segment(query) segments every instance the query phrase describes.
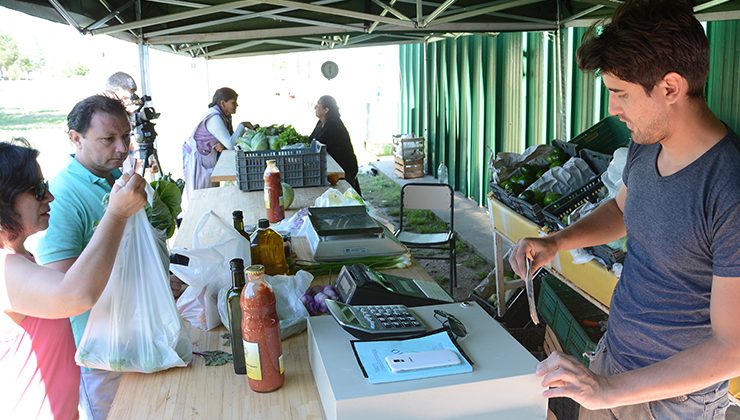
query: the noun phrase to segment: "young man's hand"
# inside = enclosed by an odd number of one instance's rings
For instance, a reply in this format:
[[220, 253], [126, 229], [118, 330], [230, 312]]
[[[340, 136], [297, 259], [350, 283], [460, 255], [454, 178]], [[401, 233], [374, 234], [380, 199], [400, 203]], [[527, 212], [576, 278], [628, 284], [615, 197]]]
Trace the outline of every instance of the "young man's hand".
[[517, 242], [510, 255], [509, 262], [514, 272], [521, 278], [525, 278], [526, 268], [525, 259], [529, 258], [532, 262], [530, 273], [534, 273], [538, 269], [551, 261], [558, 251], [558, 247], [554, 238], [550, 237], [542, 238], [524, 238]]
[[608, 378], [597, 375], [572, 356], [555, 351], [546, 359], [538, 364], [536, 368], [536, 375], [542, 377], [542, 385], [547, 388], [543, 394], [546, 398], [567, 397], [572, 399], [589, 410], [594, 410], [611, 407], [608, 400], [610, 394]]

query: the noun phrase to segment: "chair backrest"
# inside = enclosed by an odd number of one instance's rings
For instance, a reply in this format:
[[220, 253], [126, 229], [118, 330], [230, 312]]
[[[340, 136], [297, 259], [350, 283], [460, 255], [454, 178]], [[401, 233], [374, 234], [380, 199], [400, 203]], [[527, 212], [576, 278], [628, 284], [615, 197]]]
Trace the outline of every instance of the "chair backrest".
[[407, 183], [401, 189], [401, 226], [403, 226], [403, 214], [404, 210], [412, 209], [417, 210], [428, 210], [449, 211], [450, 217], [450, 224], [452, 229], [454, 217], [454, 192], [448, 184], [434, 183]]

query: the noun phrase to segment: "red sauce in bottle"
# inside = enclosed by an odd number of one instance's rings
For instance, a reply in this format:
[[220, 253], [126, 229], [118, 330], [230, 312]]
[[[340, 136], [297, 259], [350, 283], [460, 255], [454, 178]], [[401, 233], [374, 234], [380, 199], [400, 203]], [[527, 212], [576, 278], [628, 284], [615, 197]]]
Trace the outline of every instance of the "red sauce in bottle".
[[245, 270], [247, 275], [247, 284], [243, 287], [241, 296], [242, 320], [242, 333], [248, 382], [251, 389], [257, 392], [271, 392], [281, 387], [284, 382], [284, 372], [283, 357], [281, 346], [279, 320], [276, 310], [276, 301], [275, 296], [270, 286], [264, 279], [264, 267], [260, 265], [252, 265]]
[[266, 169], [264, 173], [264, 195], [266, 210], [266, 216], [270, 223], [275, 223], [284, 219], [285, 215], [283, 201], [283, 197], [280, 172], [275, 160], [266, 160]]

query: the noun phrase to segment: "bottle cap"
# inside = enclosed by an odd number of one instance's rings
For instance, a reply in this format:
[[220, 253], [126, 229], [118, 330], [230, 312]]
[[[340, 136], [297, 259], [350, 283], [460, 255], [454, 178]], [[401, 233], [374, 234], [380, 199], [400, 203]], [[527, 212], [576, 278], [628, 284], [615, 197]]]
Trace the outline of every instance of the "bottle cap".
[[234, 210], [232, 213], [233, 218], [243, 219], [243, 214], [242, 210]]
[[270, 224], [267, 218], [262, 218], [258, 220], [258, 228], [265, 229], [265, 228], [269, 228]]
[[245, 271], [247, 275], [262, 274], [264, 274], [264, 266], [262, 265], [256, 264], [258, 265], [251, 265], [247, 267]]
[[244, 266], [243, 259], [239, 258], [235, 258], [230, 261], [230, 267], [231, 271], [240, 271], [244, 270]]

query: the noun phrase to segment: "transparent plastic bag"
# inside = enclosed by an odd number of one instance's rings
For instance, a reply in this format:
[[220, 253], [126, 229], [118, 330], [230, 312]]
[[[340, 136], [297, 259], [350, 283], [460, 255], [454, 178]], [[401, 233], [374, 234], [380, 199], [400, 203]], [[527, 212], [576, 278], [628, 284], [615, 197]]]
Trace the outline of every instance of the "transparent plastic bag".
[[[306, 329], [306, 321], [309, 314], [301, 300], [301, 296], [306, 292], [314, 278], [313, 275], [306, 271], [300, 270], [294, 275], [277, 275], [275, 276], [265, 275], [265, 279], [271, 286], [276, 297], [276, 308], [279, 318], [281, 339], [283, 340]], [[226, 298], [230, 286], [220, 289], [218, 296], [218, 311], [222, 323], [228, 330], [228, 308]]]
[[169, 275], [162, 261], [161, 242], [142, 209], [128, 220], [108, 284], [100, 298], [91, 310], [87, 324], [75, 356], [75, 361], [81, 366], [111, 371], [138, 372], [149, 373], [176, 367], [186, 367], [192, 359], [192, 346], [187, 329], [176, 308], [169, 285]]
[[251, 260], [248, 242], [233, 227], [229, 225], [213, 212], [209, 211], [203, 215], [194, 229], [192, 249], [173, 249], [172, 252], [189, 258], [188, 265], [170, 264], [170, 271], [188, 285], [186, 289], [178, 299], [176, 305], [179, 312], [193, 327], [208, 331], [219, 325], [220, 321], [218, 312], [217, 299], [219, 290], [231, 285], [231, 272], [229, 266], [230, 259], [241, 258], [246, 266], [250, 265]]
[[349, 206], [356, 205], [364, 205], [365, 203], [361, 196], [352, 188], [350, 187], [343, 193], [334, 188], [329, 188], [320, 196], [315, 201], [315, 207]]

